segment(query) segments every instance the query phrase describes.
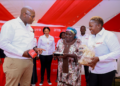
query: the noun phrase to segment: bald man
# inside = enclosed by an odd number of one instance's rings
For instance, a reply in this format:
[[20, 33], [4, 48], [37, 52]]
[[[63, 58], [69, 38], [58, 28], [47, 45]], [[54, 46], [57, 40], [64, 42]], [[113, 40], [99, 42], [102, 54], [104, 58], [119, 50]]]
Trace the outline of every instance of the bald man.
[[0, 48], [4, 50], [4, 54], [5, 53], [7, 57], [6, 57], [3, 65], [3, 69], [5, 73], [6, 77], [6, 82], [5, 86], [18, 86], [19, 81], [20, 82], [20, 86], [30, 86], [32, 73], [33, 66], [33, 62], [28, 53], [29, 50], [34, 48], [34, 49], [37, 53], [41, 54], [41, 53], [43, 49], [37, 48], [34, 47], [34, 35], [33, 30], [30, 26], [29, 24], [32, 24], [35, 18], [35, 12], [31, 7], [27, 6], [25, 7], [23, 7], [21, 11], [20, 17], [11, 20], [6, 22], [2, 27], [1, 33], [0, 44]]

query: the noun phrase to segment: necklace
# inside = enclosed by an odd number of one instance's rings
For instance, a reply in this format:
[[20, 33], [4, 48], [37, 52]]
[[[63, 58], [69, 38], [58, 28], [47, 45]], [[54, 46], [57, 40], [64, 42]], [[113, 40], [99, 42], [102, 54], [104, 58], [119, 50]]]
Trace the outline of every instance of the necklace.
[[73, 42], [67, 43], [65, 39], [66, 48], [67, 47], [75, 41], [76, 40], [71, 41]]

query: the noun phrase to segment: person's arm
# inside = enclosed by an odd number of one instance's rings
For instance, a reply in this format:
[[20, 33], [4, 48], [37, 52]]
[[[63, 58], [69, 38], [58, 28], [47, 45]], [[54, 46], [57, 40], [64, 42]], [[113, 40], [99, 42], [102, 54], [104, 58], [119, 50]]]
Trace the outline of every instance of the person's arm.
[[75, 62], [77, 62], [78, 61], [77, 56], [76, 54], [64, 54], [63, 58], [68, 57], [74, 58]]
[[[54, 56], [54, 53], [58, 51], [59, 53], [59, 47], [58, 47], [60, 42], [62, 42], [58, 40], [59, 43], [57, 43], [55, 51], [53, 53], [53, 58], [54, 60], [58, 59], [58, 56]], [[55, 46], [55, 43], [54, 44]]]
[[74, 59], [74, 62], [77, 63], [78, 61], [78, 56], [75, 54], [64, 54], [63, 56], [59, 56], [56, 58], [69, 58], [69, 57]]
[[110, 51], [110, 53], [102, 56], [99, 56], [99, 61], [102, 62], [108, 62], [119, 58], [120, 56], [120, 44], [115, 34], [111, 34], [113, 35], [110, 35], [110, 37], [106, 39], [106, 43], [108, 48]]
[[37, 40], [38, 39], [34, 38], [34, 43], [33, 47], [37, 47]]
[[42, 41], [41, 37], [39, 37], [38, 42], [38, 46], [36, 47], [40, 48], [41, 47], [41, 43]]
[[33, 49], [37, 52], [39, 53], [37, 54], [41, 54], [43, 51], [47, 51], [46, 50], [41, 48], [41, 45], [42, 41], [41, 37], [39, 37], [38, 44], [39, 45], [35, 48]]
[[59, 39], [56, 46], [57, 48], [61, 39]]
[[[53, 40], [52, 49], [53, 52], [55, 52], [55, 40]], [[53, 39], [54, 39], [54, 38], [53, 37]]]
[[105, 42], [106, 40], [106, 44], [108, 48], [110, 51], [111, 52], [107, 54], [102, 56], [96, 57], [91, 58], [92, 61], [87, 64], [92, 67], [94, 69], [95, 66], [97, 62], [108, 62], [118, 59], [120, 56], [120, 45], [117, 38], [115, 34], [111, 34], [110, 36], [109, 34], [109, 38], [106, 38]]
[[8, 22], [6, 23], [2, 26], [1, 31], [0, 44], [0, 48], [7, 52], [8, 52], [12, 54], [14, 54], [18, 56], [22, 56], [24, 52], [24, 51], [21, 50], [12, 45], [13, 37], [14, 39], [15, 32], [11, 25], [12, 24], [9, 24]]

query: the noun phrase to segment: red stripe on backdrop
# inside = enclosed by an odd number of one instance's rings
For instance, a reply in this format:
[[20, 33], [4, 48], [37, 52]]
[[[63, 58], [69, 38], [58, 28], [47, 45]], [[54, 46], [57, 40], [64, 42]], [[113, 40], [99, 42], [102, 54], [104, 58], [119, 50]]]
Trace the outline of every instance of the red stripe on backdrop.
[[0, 2], [0, 20], [8, 21], [9, 20], [14, 19], [14, 16], [3, 6]]
[[4, 23], [0, 23], [0, 30], [1, 32], [1, 28]]
[[105, 29], [111, 31], [120, 32], [120, 13], [114, 17], [104, 24]]
[[93, 8], [99, 3], [103, 0], [57, 0], [52, 6], [41, 19], [39, 19], [38, 23], [53, 24], [58, 25], [71, 26], [73, 25], [79, 20]]

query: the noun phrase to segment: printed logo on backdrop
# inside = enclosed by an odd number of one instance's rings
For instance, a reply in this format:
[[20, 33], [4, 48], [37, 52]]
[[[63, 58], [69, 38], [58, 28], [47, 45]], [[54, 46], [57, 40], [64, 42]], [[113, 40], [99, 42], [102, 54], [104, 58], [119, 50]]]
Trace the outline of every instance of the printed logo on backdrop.
[[59, 38], [59, 36], [54, 36], [54, 38]]
[[66, 29], [62, 29], [62, 32], [66, 32]]
[[53, 69], [53, 72], [57, 72], [57, 69]]
[[41, 28], [35, 28], [35, 31], [41, 31]]
[[61, 32], [61, 29], [55, 28], [54, 27], [54, 32]]
[[58, 65], [58, 63], [52, 63], [52, 65]]

